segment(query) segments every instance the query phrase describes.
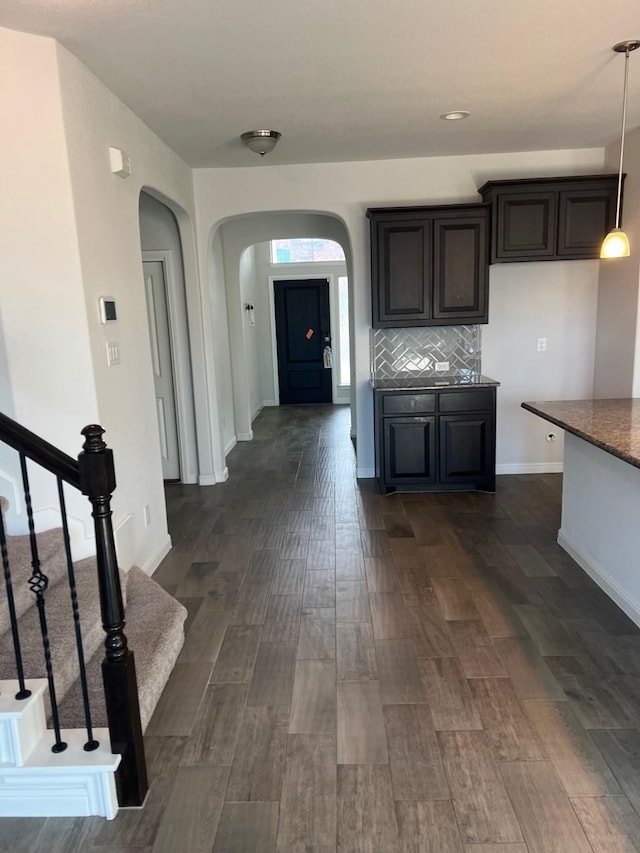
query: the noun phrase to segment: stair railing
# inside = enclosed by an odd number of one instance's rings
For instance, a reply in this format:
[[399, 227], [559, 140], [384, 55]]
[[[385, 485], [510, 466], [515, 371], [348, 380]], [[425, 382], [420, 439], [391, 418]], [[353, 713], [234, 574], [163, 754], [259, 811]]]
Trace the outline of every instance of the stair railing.
[[[53, 753], [59, 753], [67, 749], [60, 728], [54, 669], [52, 665], [46, 607], [46, 593], [49, 581], [41, 568], [27, 465], [27, 459], [53, 474], [57, 480], [64, 547], [71, 601], [87, 740], [84, 747], [88, 752], [100, 745], [94, 738], [75, 580], [63, 484], [68, 484], [86, 496], [92, 505], [96, 543], [96, 556], [102, 623], [105, 634], [105, 653], [102, 670], [107, 717], [112, 752], [123, 756], [116, 775], [119, 805], [124, 806], [142, 806], [148, 787], [134, 658], [124, 633], [125, 617], [112, 522], [111, 498], [116, 486], [113, 453], [102, 439], [104, 431], [100, 425], [89, 425], [82, 430], [85, 441], [77, 461], [0, 412], [0, 441], [18, 451], [29, 533], [32, 571], [28, 583], [36, 597], [54, 735]], [[16, 699], [22, 700], [31, 695], [26, 684], [5, 526], [0, 507], [0, 547], [18, 684]]]

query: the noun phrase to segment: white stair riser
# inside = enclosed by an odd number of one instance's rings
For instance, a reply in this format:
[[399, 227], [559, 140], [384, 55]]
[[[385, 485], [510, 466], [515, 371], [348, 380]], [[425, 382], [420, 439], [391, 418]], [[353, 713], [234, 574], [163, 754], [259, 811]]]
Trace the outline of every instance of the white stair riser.
[[97, 750], [85, 753], [86, 731], [80, 729], [62, 730], [62, 739], [69, 745], [62, 753], [54, 754], [51, 750], [54, 740], [54, 732], [47, 730], [44, 700], [46, 680], [27, 680], [27, 686], [33, 694], [25, 700], [14, 699], [19, 686], [16, 681], [4, 680], [0, 682], [0, 817], [102, 816], [108, 819], [114, 818], [118, 809], [115, 781], [115, 772], [121, 760], [120, 756], [111, 753], [108, 729], [95, 729], [94, 734], [100, 745]]
[[18, 681], [2, 680], [0, 684], [0, 764], [7, 764], [22, 766], [46, 730], [46, 720], [44, 702], [46, 687], [46, 680], [30, 680], [25, 683], [32, 695], [24, 700], [16, 700], [15, 695], [18, 690]]
[[14, 768], [12, 772], [0, 771], [0, 816], [40, 817], [85, 816], [101, 816], [113, 820], [118, 810], [114, 773], [108, 770], [100, 773], [84, 772], [79, 767], [73, 771], [50, 773], [48, 768], [23, 768]]

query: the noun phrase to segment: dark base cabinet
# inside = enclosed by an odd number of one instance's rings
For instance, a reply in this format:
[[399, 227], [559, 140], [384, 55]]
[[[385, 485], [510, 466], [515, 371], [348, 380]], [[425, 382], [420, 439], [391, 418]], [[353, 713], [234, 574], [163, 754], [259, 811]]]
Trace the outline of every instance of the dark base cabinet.
[[495, 387], [485, 387], [480, 389], [450, 388], [425, 392], [400, 392], [376, 390], [374, 396], [376, 451], [376, 475], [382, 493], [393, 490], [414, 491], [478, 490], [495, 491]]
[[389, 485], [432, 483], [436, 482], [435, 425], [435, 417], [409, 417], [403, 418], [387, 417], [383, 419], [384, 465], [384, 480]]
[[439, 437], [440, 457], [440, 482], [451, 484], [475, 482], [479, 479], [484, 480], [495, 465], [495, 419], [493, 413], [474, 417], [470, 415], [444, 415], [439, 418], [440, 433]]

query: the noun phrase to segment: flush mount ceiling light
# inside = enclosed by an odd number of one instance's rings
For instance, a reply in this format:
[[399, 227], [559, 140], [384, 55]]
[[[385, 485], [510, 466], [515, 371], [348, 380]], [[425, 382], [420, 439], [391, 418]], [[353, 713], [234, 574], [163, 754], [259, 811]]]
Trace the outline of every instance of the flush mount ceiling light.
[[281, 132], [265, 129], [246, 131], [241, 136], [242, 142], [253, 152], [262, 156], [273, 151], [277, 143], [281, 136]]
[[628, 236], [620, 227], [620, 214], [622, 183], [624, 146], [626, 127], [626, 114], [628, 83], [628, 63], [630, 53], [640, 47], [640, 40], [626, 40], [613, 46], [613, 51], [625, 54], [625, 65], [623, 97], [620, 156], [619, 167], [615, 227], [606, 236], [601, 247], [600, 258], [604, 259], [626, 257], [630, 256], [630, 248]]
[[468, 118], [470, 115], [469, 111], [459, 110], [457, 111], [452, 111], [441, 115], [440, 118], [446, 120], [454, 121]]

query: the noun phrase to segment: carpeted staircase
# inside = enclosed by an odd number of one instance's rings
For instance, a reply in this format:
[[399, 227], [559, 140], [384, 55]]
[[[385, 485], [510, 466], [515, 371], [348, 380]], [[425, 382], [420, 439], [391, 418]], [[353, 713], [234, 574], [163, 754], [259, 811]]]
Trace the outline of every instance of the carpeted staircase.
[[[138, 568], [134, 567], [127, 573], [120, 573], [126, 618], [125, 632], [135, 657], [142, 728], [146, 728], [184, 642], [185, 608]], [[38, 534], [38, 548], [42, 572], [50, 579], [45, 600], [61, 726], [66, 729], [82, 728], [84, 721], [71, 602], [63, 540], [60, 529]], [[107, 722], [102, 682], [101, 665], [104, 656], [104, 632], [102, 628], [95, 557], [74, 564], [93, 725], [106, 728]], [[28, 585], [31, 569], [31, 552], [28, 536], [7, 537], [7, 543], [25, 673], [28, 679], [46, 678], [41, 635], [35, 598]], [[5, 586], [0, 580], [0, 679], [15, 679], [16, 673]]]

